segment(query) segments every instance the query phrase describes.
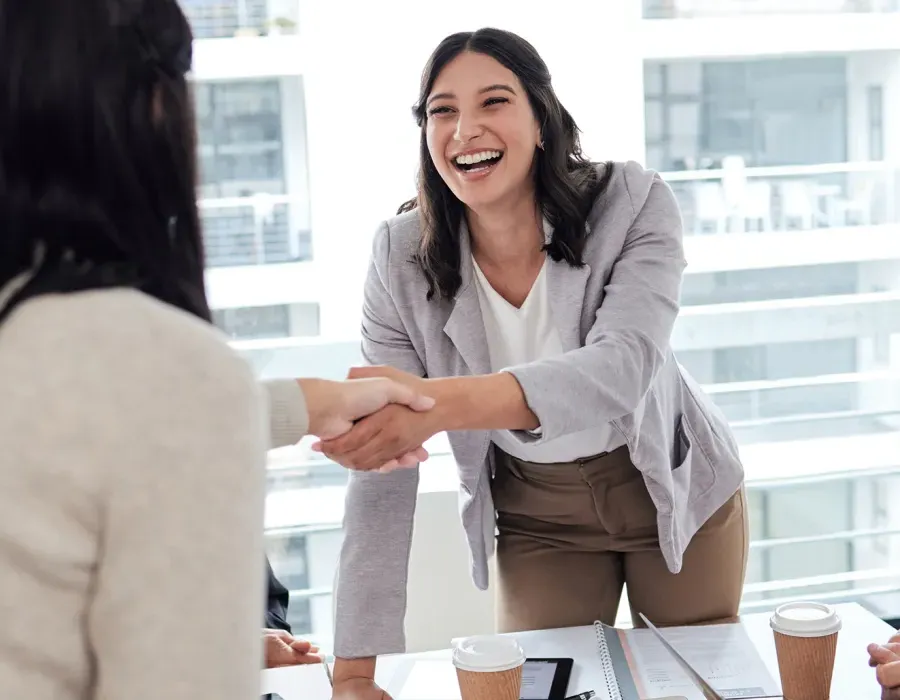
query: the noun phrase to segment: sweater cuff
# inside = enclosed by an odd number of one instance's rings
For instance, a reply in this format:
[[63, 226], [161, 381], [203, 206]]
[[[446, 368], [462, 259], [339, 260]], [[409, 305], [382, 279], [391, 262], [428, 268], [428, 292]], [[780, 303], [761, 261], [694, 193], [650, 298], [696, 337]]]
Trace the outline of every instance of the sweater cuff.
[[268, 380], [264, 384], [268, 397], [271, 449], [275, 449], [292, 445], [299, 443], [307, 434], [309, 426], [309, 416], [305, 397], [299, 383], [294, 379]]

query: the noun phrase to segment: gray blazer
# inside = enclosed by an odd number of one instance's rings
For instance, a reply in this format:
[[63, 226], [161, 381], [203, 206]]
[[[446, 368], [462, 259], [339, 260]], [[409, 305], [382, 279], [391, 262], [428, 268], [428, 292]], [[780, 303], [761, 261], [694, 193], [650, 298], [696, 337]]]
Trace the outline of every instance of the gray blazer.
[[[739, 489], [744, 478], [737, 445], [723, 415], [676, 360], [668, 343], [678, 311], [684, 262], [681, 218], [673, 193], [657, 174], [631, 162], [616, 165], [607, 191], [597, 201], [589, 217], [584, 268], [550, 261], [548, 280], [552, 308], [566, 352], [560, 356], [511, 368], [542, 427], [541, 434], [514, 433], [524, 443], [548, 440], [610, 422], [620, 432], [657, 508], [660, 548], [670, 571], [679, 572], [684, 551], [698, 528]], [[440, 377], [491, 373], [489, 354], [475, 285], [467, 235], [461, 235], [462, 285], [453, 302], [426, 301], [426, 281], [412, 259], [420, 234], [418, 215], [414, 211], [384, 222], [377, 232], [365, 292], [362, 347], [366, 362], [393, 366], [419, 376]], [[401, 470], [389, 474], [351, 473], [346, 501], [345, 534], [337, 584], [335, 653], [346, 658], [403, 651], [407, 574], [419, 470]], [[461, 518], [471, 552], [472, 578], [480, 590], [488, 587], [488, 559], [494, 551], [495, 516], [490, 487], [493, 467], [489, 431], [450, 432], [449, 437], [460, 480]]]

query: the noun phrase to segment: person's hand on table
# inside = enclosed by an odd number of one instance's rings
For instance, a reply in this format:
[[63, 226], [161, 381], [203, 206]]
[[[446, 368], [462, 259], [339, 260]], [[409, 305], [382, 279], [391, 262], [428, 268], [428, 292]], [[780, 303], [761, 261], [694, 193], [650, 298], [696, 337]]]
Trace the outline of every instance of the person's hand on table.
[[893, 635], [887, 643], [882, 645], [876, 644], [869, 645], [868, 650], [870, 656], [869, 665], [876, 669], [876, 677], [882, 688], [882, 700], [900, 700], [900, 633]]
[[318, 655], [319, 649], [306, 641], [297, 639], [284, 630], [264, 629], [263, 631], [265, 658], [265, 665], [267, 669], [306, 664], [313, 664], [322, 663], [322, 657]]
[[[334, 461], [350, 469], [369, 471], [373, 470], [388, 471], [398, 468], [414, 467], [429, 456], [422, 445], [441, 429], [435, 422], [435, 414], [429, 411], [415, 411], [400, 405], [390, 405], [356, 423], [350, 431], [333, 439], [324, 439], [313, 445], [313, 449], [321, 452]], [[424, 395], [427, 385], [424, 379], [387, 366], [353, 367], [347, 379], [362, 381], [386, 380], [405, 387], [416, 395]]]
[[372, 680], [363, 678], [353, 678], [342, 681], [333, 688], [332, 700], [391, 700], [393, 699]]

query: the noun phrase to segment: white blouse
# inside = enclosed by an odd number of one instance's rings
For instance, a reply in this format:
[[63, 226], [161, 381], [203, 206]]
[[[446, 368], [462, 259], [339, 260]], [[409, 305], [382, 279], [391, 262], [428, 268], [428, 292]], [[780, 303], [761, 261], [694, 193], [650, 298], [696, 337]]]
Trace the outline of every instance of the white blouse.
[[[550, 307], [547, 282], [548, 260], [544, 264], [520, 309], [511, 304], [493, 288], [473, 258], [478, 295], [487, 339], [492, 370], [497, 372], [509, 367], [563, 354], [563, 348], [559, 331], [554, 324]], [[613, 450], [625, 444], [624, 438], [608, 423], [592, 429], [571, 434], [540, 444], [523, 445], [512, 437], [508, 431], [493, 431], [492, 441], [508, 454], [528, 462], [546, 463], [569, 462]]]

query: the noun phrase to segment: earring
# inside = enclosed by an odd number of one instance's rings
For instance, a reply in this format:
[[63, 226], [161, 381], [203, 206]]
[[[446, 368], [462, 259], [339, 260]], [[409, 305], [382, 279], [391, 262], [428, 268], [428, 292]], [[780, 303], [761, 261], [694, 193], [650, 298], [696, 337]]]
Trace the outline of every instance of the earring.
[[540, 150], [544, 150], [544, 142], [542, 139], [537, 145], [537, 146]]

